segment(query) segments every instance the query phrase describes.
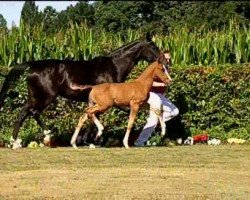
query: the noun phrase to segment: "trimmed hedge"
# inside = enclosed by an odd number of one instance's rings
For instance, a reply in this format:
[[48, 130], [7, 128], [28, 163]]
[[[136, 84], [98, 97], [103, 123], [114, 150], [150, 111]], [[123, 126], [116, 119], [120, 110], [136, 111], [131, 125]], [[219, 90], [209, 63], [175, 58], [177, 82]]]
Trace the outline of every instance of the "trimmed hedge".
[[[167, 89], [166, 94], [177, 106], [180, 111], [180, 115], [167, 123], [167, 131], [168, 135], [172, 140], [180, 136], [184, 139], [188, 136], [207, 132], [209, 136], [224, 140], [230, 137], [235, 137], [245, 139], [250, 139], [250, 64], [236, 66], [196, 67], [181, 68], [175, 67], [172, 71], [173, 84]], [[54, 135], [54, 140], [62, 145], [68, 145], [71, 137], [77, 124], [78, 119], [83, 112], [86, 104], [84, 103], [66, 100], [62, 98], [58, 98], [55, 102], [48, 107], [42, 116]], [[5, 104], [0, 113], [0, 140], [7, 142], [13, 129], [14, 122], [21, 107], [24, 103], [27, 96], [27, 91], [25, 85], [25, 77], [22, 77], [17, 83], [10, 91]], [[108, 112], [100, 116], [100, 118], [105, 128], [103, 136], [103, 145], [109, 146], [114, 145], [120, 145], [127, 126], [128, 113], [119, 110], [115, 108], [111, 108]], [[30, 118], [25, 121], [22, 127], [19, 134], [23, 140], [25, 145], [34, 140], [40, 142], [43, 137], [41, 130], [34, 119]], [[130, 142], [133, 143], [143, 127], [148, 113], [147, 106], [140, 111], [137, 119], [130, 137]], [[145, 61], [144, 64], [140, 65], [134, 69], [130, 75], [129, 80], [134, 78], [145, 69]], [[81, 131], [95, 134], [96, 128], [90, 123], [86, 123]], [[0, 77], [0, 85], [2, 85], [3, 77]], [[5, 70], [0, 67], [0, 74]], [[159, 133], [159, 127], [154, 132]]]

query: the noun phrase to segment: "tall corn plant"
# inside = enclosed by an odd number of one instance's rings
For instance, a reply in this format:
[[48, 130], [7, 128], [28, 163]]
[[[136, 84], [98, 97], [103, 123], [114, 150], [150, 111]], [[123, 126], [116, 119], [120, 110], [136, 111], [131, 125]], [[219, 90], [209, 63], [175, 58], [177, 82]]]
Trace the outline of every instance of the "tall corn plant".
[[[50, 59], [50, 58], [57, 59], [73, 58], [78, 60], [89, 59], [101, 54], [107, 54], [113, 50], [123, 45], [139, 38], [142, 34], [140, 30], [135, 31], [130, 29], [124, 34], [119, 33], [115, 34], [108, 33], [103, 31], [97, 34], [93, 29], [89, 28], [83, 23], [79, 25], [75, 23], [71, 23], [68, 29], [59, 31], [53, 35], [46, 35], [43, 25], [31, 28], [24, 25], [21, 20], [20, 26], [9, 31], [4, 30], [0, 30], [0, 66], [9, 66], [15, 63], [19, 63], [31, 60]], [[250, 32], [249, 25], [240, 26], [233, 18], [229, 23], [229, 26], [220, 31], [212, 31], [203, 27], [191, 30], [186, 26], [180, 29], [173, 30], [169, 35], [156, 35], [153, 39], [160, 49], [171, 49], [173, 63], [180, 65], [213, 65], [229, 63], [245, 63], [250, 61]]]

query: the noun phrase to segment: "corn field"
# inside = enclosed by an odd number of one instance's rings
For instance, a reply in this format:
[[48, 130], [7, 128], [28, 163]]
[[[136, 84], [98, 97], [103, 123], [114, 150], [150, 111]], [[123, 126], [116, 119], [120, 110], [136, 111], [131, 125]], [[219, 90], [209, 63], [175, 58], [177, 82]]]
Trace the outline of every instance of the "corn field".
[[[43, 30], [43, 25], [33, 28], [32, 31], [21, 23], [20, 27], [16, 27], [9, 31], [0, 29], [0, 66], [4, 67], [8, 67], [15, 63], [20, 63], [31, 60], [50, 59], [60, 59], [73, 58], [77, 60], [86, 59], [90, 59], [98, 55], [107, 53], [127, 43], [140, 38], [142, 34], [140, 30], [136, 31], [128, 30], [126, 34], [126, 41], [118, 34], [114, 35], [104, 32], [97, 34], [91, 29], [83, 25], [71, 24], [70, 28], [65, 31], [61, 30], [57, 33], [53, 35], [47, 35]], [[232, 63], [246, 63], [250, 61], [250, 31], [249, 26], [245, 25], [241, 26], [235, 21], [231, 19], [229, 28], [218, 31], [210, 31], [205, 28], [190, 30], [186, 27], [174, 31], [167, 35], [155, 35], [154, 40], [157, 45], [160, 49], [171, 49], [173, 64], [185, 66], [192, 65], [212, 65]]]

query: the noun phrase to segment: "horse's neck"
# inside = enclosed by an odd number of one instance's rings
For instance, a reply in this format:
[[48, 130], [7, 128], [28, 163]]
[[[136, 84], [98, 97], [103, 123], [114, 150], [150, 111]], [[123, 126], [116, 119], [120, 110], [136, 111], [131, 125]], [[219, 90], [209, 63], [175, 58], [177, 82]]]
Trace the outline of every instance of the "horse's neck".
[[113, 61], [117, 68], [118, 74], [118, 82], [120, 82], [124, 81], [127, 76], [132, 70], [133, 68], [138, 62], [141, 58], [140, 57], [140, 53], [142, 49], [142, 47], [140, 46], [134, 46], [132, 48], [122, 52], [120, 52], [113, 56]]

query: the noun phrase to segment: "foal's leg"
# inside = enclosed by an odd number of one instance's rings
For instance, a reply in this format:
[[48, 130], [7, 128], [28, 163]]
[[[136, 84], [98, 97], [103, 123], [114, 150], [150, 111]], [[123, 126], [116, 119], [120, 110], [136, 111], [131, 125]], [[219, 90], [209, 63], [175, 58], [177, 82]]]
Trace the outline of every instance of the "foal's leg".
[[84, 123], [88, 118], [88, 116], [89, 115], [86, 114], [82, 115], [79, 119], [79, 121], [74, 133], [74, 135], [72, 137], [71, 141], [71, 145], [76, 149], [77, 149], [76, 142], [77, 137], [80, 131], [80, 130], [82, 127]]
[[123, 145], [126, 147], [124, 148], [129, 148], [128, 143], [129, 136], [134, 122], [139, 109], [139, 105], [137, 104], [133, 104], [132, 106], [131, 104], [130, 110], [130, 114], [128, 123], [127, 128], [127, 130], [125, 136], [123, 140]]
[[165, 136], [166, 132], [166, 125], [163, 119], [163, 113], [160, 113], [159, 116], [159, 120], [161, 127], [161, 135], [162, 137]]
[[102, 105], [96, 104], [96, 105], [87, 109], [87, 112], [89, 116], [95, 124], [97, 126], [98, 130], [96, 137], [96, 139], [100, 137], [102, 134], [104, 128], [100, 121], [98, 119], [95, 115], [97, 113], [103, 112], [107, 110], [110, 107], [106, 105]]
[[96, 139], [100, 137], [102, 134], [104, 128], [100, 121], [98, 119], [95, 115], [94, 113], [92, 116], [93, 123], [94, 122], [98, 129], [98, 131], [96, 135]]

